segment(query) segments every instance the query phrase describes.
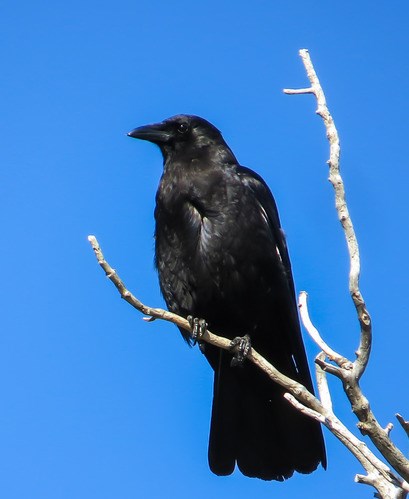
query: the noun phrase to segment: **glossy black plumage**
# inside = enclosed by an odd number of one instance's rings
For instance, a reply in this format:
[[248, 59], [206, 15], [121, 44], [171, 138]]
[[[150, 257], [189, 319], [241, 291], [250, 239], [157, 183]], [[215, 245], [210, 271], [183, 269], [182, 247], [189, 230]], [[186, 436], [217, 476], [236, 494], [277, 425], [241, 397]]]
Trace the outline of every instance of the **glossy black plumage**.
[[[290, 262], [274, 199], [263, 179], [250, 169], [240, 166], [218, 130], [206, 120], [195, 116], [179, 115], [159, 123], [135, 129], [128, 135], [153, 142], [159, 146], [164, 158], [164, 169], [156, 197], [155, 261], [158, 270], [161, 289], [169, 310], [186, 317], [190, 315], [206, 319], [211, 331], [228, 338], [249, 334], [254, 348], [282, 372], [313, 390], [300, 330]], [[218, 475], [227, 475], [233, 472], [236, 464], [243, 474], [268, 480], [284, 480], [295, 472], [310, 473], [321, 463], [325, 468], [326, 462], [324, 444], [319, 424], [296, 411], [283, 397], [283, 389], [272, 382], [251, 363], [245, 361], [243, 367], [230, 367], [231, 354], [205, 343], [203, 352], [214, 370], [214, 394], [209, 444], [209, 462], [211, 470]], [[187, 342], [190, 337], [182, 331]]]

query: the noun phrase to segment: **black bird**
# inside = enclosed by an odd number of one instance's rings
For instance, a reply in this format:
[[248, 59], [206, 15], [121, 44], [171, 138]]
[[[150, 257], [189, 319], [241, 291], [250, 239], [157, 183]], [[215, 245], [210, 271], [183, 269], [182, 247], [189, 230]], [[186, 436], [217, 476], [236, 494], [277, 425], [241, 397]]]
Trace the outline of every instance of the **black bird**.
[[[274, 198], [265, 182], [257, 173], [240, 165], [217, 128], [202, 118], [190, 115], [178, 115], [159, 123], [137, 128], [127, 135], [158, 144], [163, 156], [164, 169], [156, 196], [155, 262], [159, 275], [160, 287], [169, 310], [180, 315], [206, 319], [210, 331], [228, 338], [248, 335], [254, 348], [284, 374], [300, 382], [312, 393], [313, 388], [300, 330], [290, 261]], [[236, 464], [244, 475], [269, 480], [283, 480], [292, 476], [293, 472], [310, 473], [321, 463], [326, 468], [325, 450], [320, 424], [295, 410], [283, 396], [284, 390], [248, 361], [234, 360], [242, 366], [232, 367], [232, 353], [204, 343], [200, 347], [214, 371], [214, 392], [208, 454], [210, 468], [216, 475], [230, 475]], [[185, 340], [191, 344], [193, 339], [182, 329]]]

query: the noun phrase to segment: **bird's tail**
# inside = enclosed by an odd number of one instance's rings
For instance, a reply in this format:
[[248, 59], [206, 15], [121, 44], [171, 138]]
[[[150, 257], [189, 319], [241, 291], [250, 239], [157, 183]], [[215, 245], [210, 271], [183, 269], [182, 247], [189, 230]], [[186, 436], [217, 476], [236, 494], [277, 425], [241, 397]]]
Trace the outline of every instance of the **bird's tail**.
[[284, 389], [271, 381], [266, 374], [248, 361], [243, 367], [230, 368], [231, 355], [222, 351], [218, 367], [215, 371], [215, 379], [209, 447], [209, 466], [216, 475], [228, 475], [232, 473], [236, 464], [244, 475], [269, 480], [283, 480], [292, 476], [293, 472], [309, 473], [315, 470], [321, 461], [325, 467], [325, 454], [320, 426], [317, 422], [297, 411], [284, 397]]

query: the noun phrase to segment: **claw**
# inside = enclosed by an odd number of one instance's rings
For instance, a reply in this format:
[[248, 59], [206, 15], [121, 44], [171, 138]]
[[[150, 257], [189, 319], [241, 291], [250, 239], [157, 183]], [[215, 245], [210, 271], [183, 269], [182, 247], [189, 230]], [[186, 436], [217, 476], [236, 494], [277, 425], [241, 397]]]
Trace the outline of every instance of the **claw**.
[[250, 336], [246, 334], [242, 337], [237, 337], [232, 340], [230, 344], [230, 350], [234, 355], [231, 361], [231, 367], [237, 367], [235, 366], [243, 367], [244, 360], [248, 355], [250, 351], [251, 347], [251, 343]]
[[195, 344], [199, 341], [206, 331], [207, 329], [207, 324], [205, 320], [189, 315], [187, 319], [191, 328], [191, 337], [193, 341], [193, 344]]

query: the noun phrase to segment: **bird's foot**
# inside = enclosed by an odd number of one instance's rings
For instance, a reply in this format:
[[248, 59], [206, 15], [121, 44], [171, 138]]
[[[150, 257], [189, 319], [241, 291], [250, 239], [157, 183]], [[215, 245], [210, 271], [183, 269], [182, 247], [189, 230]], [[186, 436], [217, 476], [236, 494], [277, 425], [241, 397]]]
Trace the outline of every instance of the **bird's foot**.
[[199, 342], [202, 337], [206, 331], [207, 329], [207, 324], [205, 320], [189, 315], [187, 319], [191, 328], [191, 336], [194, 345], [198, 342]]
[[236, 337], [231, 341], [230, 346], [230, 350], [234, 355], [231, 361], [231, 367], [237, 367], [235, 366], [243, 367], [244, 360], [248, 355], [251, 349], [251, 343], [250, 336], [246, 334], [242, 337]]

